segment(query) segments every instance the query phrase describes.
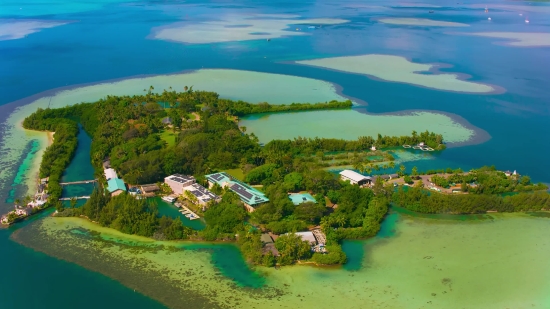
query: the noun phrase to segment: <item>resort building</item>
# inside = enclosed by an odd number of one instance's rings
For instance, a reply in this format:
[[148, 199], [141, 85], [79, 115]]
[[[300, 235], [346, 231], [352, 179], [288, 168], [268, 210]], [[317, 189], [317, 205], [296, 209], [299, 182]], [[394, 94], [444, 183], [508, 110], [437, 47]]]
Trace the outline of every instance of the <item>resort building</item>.
[[265, 194], [255, 189], [248, 185], [233, 178], [224, 172], [206, 175], [210, 189], [213, 185], [217, 184], [223, 188], [228, 188], [237, 194], [243, 203], [248, 212], [252, 212], [260, 205], [269, 201]]
[[15, 209], [15, 214], [19, 216], [27, 216], [31, 214], [32, 212], [32, 208], [30, 207], [24, 207], [16, 206]]
[[174, 193], [178, 195], [182, 195], [183, 194], [185, 190], [184, 188], [196, 183], [196, 179], [192, 176], [183, 175], [179, 174], [175, 174], [165, 178], [165, 183], [171, 188]]
[[371, 182], [371, 177], [363, 175], [351, 170], [343, 170], [340, 174], [340, 178], [345, 181], [349, 181], [352, 184], [363, 185]]
[[108, 187], [107, 189], [111, 195], [112, 196], [116, 196], [122, 193], [127, 191], [125, 183], [121, 179], [117, 178], [113, 178], [109, 180], [108, 181]]
[[292, 193], [288, 195], [290, 199], [293, 203], [296, 206], [306, 202], [311, 202], [316, 203], [317, 201], [308, 193]]
[[111, 168], [106, 168], [108, 169], [104, 169], [104, 174], [107, 180], [118, 178], [117, 174], [115, 170]]
[[146, 185], [142, 185], [140, 191], [145, 195], [151, 196], [155, 194], [154, 193], [160, 190], [159, 186], [155, 184], [150, 184]]
[[183, 175], [179, 174], [175, 174], [165, 178], [165, 182], [172, 190], [175, 194], [180, 195], [187, 195], [191, 201], [201, 205], [205, 205], [212, 201], [219, 202], [221, 198], [202, 186], [201, 184], [196, 183], [196, 179], [192, 176]]
[[303, 241], [307, 241], [308, 242], [313, 246], [317, 244], [317, 241], [312, 231], [306, 231], [304, 232], [297, 232], [293, 234], [300, 236]]
[[220, 202], [221, 198], [207, 189], [202, 186], [202, 185], [195, 183], [193, 183], [193, 184], [184, 188], [184, 191], [188, 194], [192, 195], [194, 198], [193, 197], [194, 202], [195, 202], [201, 205], [205, 205], [212, 201], [217, 202], [215, 203]]
[[279, 256], [279, 253], [275, 246], [274, 242], [272, 238], [269, 234], [265, 233], [261, 235], [261, 239], [263, 246], [262, 250], [262, 254], [265, 255], [271, 252], [273, 256]]

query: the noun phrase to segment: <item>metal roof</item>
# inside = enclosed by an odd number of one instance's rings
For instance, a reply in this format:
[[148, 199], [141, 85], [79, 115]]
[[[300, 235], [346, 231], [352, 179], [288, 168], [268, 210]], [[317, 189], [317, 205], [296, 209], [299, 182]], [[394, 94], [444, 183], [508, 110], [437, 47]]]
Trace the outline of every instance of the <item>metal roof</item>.
[[370, 177], [366, 176], [363, 175], [351, 170], [343, 170], [343, 171], [339, 173], [341, 175], [356, 182], [358, 182], [371, 179]]

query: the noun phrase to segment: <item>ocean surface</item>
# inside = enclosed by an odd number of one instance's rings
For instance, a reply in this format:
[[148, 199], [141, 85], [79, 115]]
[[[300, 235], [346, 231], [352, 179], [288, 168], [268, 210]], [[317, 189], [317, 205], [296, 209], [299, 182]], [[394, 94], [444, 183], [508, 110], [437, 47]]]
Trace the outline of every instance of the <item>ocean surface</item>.
[[[37, 161], [46, 145], [45, 135], [23, 131], [18, 126], [23, 117], [39, 107], [61, 106], [100, 98], [115, 91], [105, 81], [124, 81], [128, 78], [183, 73], [204, 69], [222, 69], [226, 71], [206, 71], [186, 78], [163, 76], [151, 80], [157, 90], [195, 85], [195, 89], [212, 87], [226, 97], [278, 103], [308, 100], [351, 98], [357, 105], [353, 112], [365, 114], [365, 126], [358, 114], [334, 113], [332, 121], [340, 126], [353, 121], [353, 128], [364, 128], [364, 135], [377, 134], [376, 129], [401, 133], [412, 122], [394, 120], [392, 129], [379, 115], [407, 115], [420, 112], [435, 113], [422, 121], [434, 121], [425, 128], [449, 128], [448, 135], [458, 142], [438, 155], [422, 156], [401, 154], [402, 162], [409, 168], [416, 166], [421, 170], [450, 167], [467, 169], [486, 165], [530, 175], [533, 180], [549, 183], [550, 121], [550, 4], [546, 2], [504, 1], [327, 1], [126, 1], [12, 0], [0, 6], [0, 197], [0, 213], [12, 208], [13, 199], [26, 195], [34, 180]], [[353, 288], [362, 289], [348, 274], [371, 276], [381, 284], [385, 273], [395, 279], [404, 265], [372, 264], [395, 255], [406, 255], [404, 241], [428, 233], [445, 231], [445, 225], [460, 236], [443, 238], [450, 242], [475, 235], [469, 229], [497, 237], [513, 237], [514, 246], [532, 240], [516, 250], [508, 248], [506, 261], [491, 258], [492, 267], [479, 263], [488, 279], [480, 281], [479, 289], [496, 283], [495, 278], [514, 284], [534, 277], [533, 283], [550, 273], [542, 266], [537, 274], [523, 269], [514, 276], [503, 275], [507, 268], [530, 262], [520, 250], [531, 250], [535, 262], [545, 253], [533, 237], [548, 237], [547, 218], [499, 218], [494, 232], [480, 224], [466, 227], [445, 221], [436, 230], [422, 218], [408, 218], [406, 223], [390, 216], [378, 238], [369, 241], [343, 243], [351, 259], [344, 269], [316, 271], [303, 268], [279, 272], [248, 269], [233, 247], [202, 244], [187, 251], [200, 253], [206, 262], [195, 264], [236, 284], [235, 292], [266, 285], [283, 290], [293, 285], [292, 276], [298, 275], [295, 284], [307, 282], [306, 278], [331, 278], [345, 286], [347, 277]], [[0, 264], [5, 265], [0, 281], [0, 299], [6, 308], [118, 308], [123, 307], [160, 308], [174, 300], [160, 297], [160, 290], [141, 288], [135, 293], [129, 272], [123, 275], [96, 268], [64, 251], [55, 254], [39, 241], [54, 238], [40, 237], [51, 224], [44, 220], [45, 215], [11, 229], [0, 229]], [[299, 61], [369, 54], [400, 56], [415, 64], [433, 64], [434, 68], [417, 74], [454, 74], [455, 78], [494, 87], [499, 91], [475, 94], [415, 84], [414, 79], [398, 82], [368, 75], [295, 64]], [[91, 179], [94, 171], [89, 168], [89, 136], [81, 130], [78, 152], [64, 176], [67, 181]], [[474, 298], [481, 309], [499, 305], [520, 308], [532, 306], [514, 292], [500, 304], [494, 291]], [[461, 280], [475, 280], [457, 271], [476, 271], [480, 269], [452, 268], [462, 262], [450, 255], [441, 253], [457, 287], [463, 287], [461, 297], [471, 292]], [[137, 80], [115, 87], [120, 93], [140, 94], [148, 80]], [[272, 130], [295, 123], [294, 117], [282, 115], [268, 124]], [[308, 136], [323, 135], [318, 125], [304, 125], [294, 130]], [[478, 240], [472, 246], [457, 246], [454, 252], [478, 252], [489, 240]], [[378, 308], [398, 308], [399, 303], [388, 300], [377, 287]], [[70, 195], [91, 193], [92, 185], [66, 187], [65, 194]], [[405, 283], [394, 288], [403, 295], [423, 294]], [[441, 250], [442, 241], [433, 238], [421, 244], [428, 250]], [[352, 300], [366, 300], [368, 295], [331, 292], [329, 296], [346, 296]], [[550, 303], [533, 289], [533, 303], [541, 308]], [[172, 206], [159, 203], [160, 213], [177, 216]], [[387, 65], [387, 69], [398, 75], [407, 73], [407, 68]], [[248, 120], [250, 129], [261, 126], [262, 118]], [[349, 128], [339, 133], [354, 139], [358, 134]], [[198, 304], [205, 304], [204, 295], [194, 294]], [[229, 70], [255, 71], [269, 74], [256, 75]], [[487, 259], [492, 252], [486, 251], [476, 261]], [[513, 236], [504, 232], [512, 228], [518, 229]], [[475, 303], [463, 302], [464, 307], [475, 308]], [[238, 86], [237, 79], [248, 81]], [[224, 291], [231, 293], [229, 282]], [[277, 135], [268, 131], [266, 138]], [[493, 246], [507, 246], [496, 241]], [[442, 26], [436, 22], [452, 22]], [[31, 241], [33, 231], [38, 237]], [[18, 244], [23, 243], [39, 251]]]

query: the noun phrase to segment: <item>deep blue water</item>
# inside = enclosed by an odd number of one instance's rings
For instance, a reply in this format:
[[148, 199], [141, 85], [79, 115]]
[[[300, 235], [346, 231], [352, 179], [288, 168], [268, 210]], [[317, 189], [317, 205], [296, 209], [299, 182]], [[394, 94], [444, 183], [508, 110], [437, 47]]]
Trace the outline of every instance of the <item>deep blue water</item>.
[[[383, 113], [414, 109], [433, 110], [454, 113], [488, 132], [492, 138], [484, 144], [448, 149], [435, 160], [411, 162], [406, 167], [416, 166], [421, 170], [450, 167], [467, 169], [483, 165], [492, 165], [530, 175], [536, 181], [550, 182], [548, 156], [550, 150], [548, 121], [550, 114], [550, 51], [549, 47], [521, 48], [491, 43], [499, 40], [479, 37], [455, 35], [451, 32], [511, 31], [516, 32], [550, 32], [549, 6], [544, 3], [489, 1], [482, 2], [428, 1], [422, 2], [443, 6], [439, 8], [398, 8], [399, 1], [372, 1], [358, 3], [381, 8], [356, 8], [346, 1], [196, 1], [176, 2], [146, 1], [127, 2], [118, 0], [94, 2], [66, 1], [36, 5], [38, 0], [4, 2], [0, 9], [0, 19], [22, 20], [31, 18], [46, 21], [71, 21], [70, 24], [42, 30], [19, 39], [0, 41], [0, 106], [52, 88], [145, 74], [162, 74], [201, 68], [228, 68], [287, 74], [327, 80], [342, 86], [344, 95], [360, 99], [368, 103], [366, 110], [372, 113]], [[155, 308], [159, 305], [107, 278], [74, 265], [56, 260], [16, 244], [8, 239], [13, 230], [0, 230], [0, 264], [8, 265], [0, 279], [0, 296], [5, 308], [33, 308], [38, 307], [77, 308]], [[504, 87], [506, 93], [491, 95], [459, 94], [370, 79], [366, 77], [288, 64], [284, 61], [368, 53], [400, 55], [422, 63], [446, 63], [454, 67], [440, 70], [472, 75], [472, 80]], [[350, 23], [311, 30], [312, 35], [272, 39], [269, 43], [264, 40], [195, 45], [148, 39], [152, 29], [176, 22], [194, 23], [240, 13], [245, 14], [296, 14], [305, 17], [328, 17], [349, 19]], [[384, 25], [375, 21], [377, 17], [416, 17], [466, 23], [472, 27], [458, 29], [397, 26]], [[540, 9], [520, 10], [532, 21], [528, 26], [518, 17], [518, 11], [490, 10], [493, 21], [489, 23], [482, 9], [467, 6], [476, 3], [489, 6], [498, 4], [536, 6]], [[80, 180], [94, 175], [78, 169], [78, 163], [89, 159], [89, 152], [81, 151], [82, 156], [76, 157], [66, 175], [66, 179]], [[234, 273], [223, 271], [233, 278], [240, 278], [245, 286], [257, 286], [258, 281], [240, 266], [234, 266]], [[2, 188], [1, 203], [18, 191], [14, 188]], [[350, 269], [360, 266], [361, 256], [350, 256]], [[89, 192], [90, 188], [75, 186], [70, 193]], [[214, 257], [236, 254], [213, 250]], [[345, 243], [343, 248], [355, 250], [359, 244]], [[384, 224], [381, 233], [391, 235]], [[33, 297], [25, 297], [31, 289]], [[0, 115], [2, 121], [8, 115]]]

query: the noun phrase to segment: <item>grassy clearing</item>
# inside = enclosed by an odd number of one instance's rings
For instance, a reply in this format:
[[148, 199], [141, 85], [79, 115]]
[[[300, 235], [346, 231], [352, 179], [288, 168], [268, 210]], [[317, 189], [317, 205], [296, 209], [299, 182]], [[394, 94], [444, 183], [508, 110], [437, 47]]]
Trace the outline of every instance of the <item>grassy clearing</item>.
[[235, 168], [237, 169], [229, 169], [225, 171], [228, 174], [232, 176], [241, 181], [245, 181], [244, 180], [245, 175], [244, 174], [240, 168]]
[[175, 133], [169, 130], [165, 130], [160, 134], [160, 138], [165, 141], [168, 145], [169, 146], [174, 146], [175, 144], [177, 133], [177, 132]]

